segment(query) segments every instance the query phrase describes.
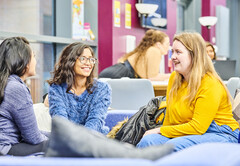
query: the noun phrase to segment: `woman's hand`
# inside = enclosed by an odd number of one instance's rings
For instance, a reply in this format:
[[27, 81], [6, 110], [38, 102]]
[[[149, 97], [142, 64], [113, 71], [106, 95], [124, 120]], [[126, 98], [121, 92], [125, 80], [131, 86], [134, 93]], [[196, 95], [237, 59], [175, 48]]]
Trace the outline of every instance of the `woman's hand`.
[[148, 130], [144, 133], [143, 137], [150, 134], [160, 134], [160, 127], [156, 128], [153, 129], [149, 130]]

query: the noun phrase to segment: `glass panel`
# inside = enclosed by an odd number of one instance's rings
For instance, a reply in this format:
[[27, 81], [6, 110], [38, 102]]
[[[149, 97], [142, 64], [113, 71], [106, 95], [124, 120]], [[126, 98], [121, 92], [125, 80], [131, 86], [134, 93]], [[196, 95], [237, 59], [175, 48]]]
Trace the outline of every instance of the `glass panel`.
[[184, 29], [184, 6], [183, 6], [179, 4], [177, 6], [177, 32], [182, 32]]
[[22, 1], [16, 0], [1, 0], [0, 3], [0, 31], [17, 32], [26, 33], [38, 35], [52, 35], [52, 29], [53, 25], [52, 18], [52, 0], [20, 0]]
[[30, 77], [26, 80], [26, 83], [29, 88], [31, 92], [32, 98], [34, 103], [37, 103], [42, 102], [42, 97], [46, 92], [47, 94], [48, 90], [49, 84], [45, 81], [51, 78], [50, 73], [53, 69], [54, 65], [54, 59], [52, 55], [53, 49], [52, 44], [43, 44], [31, 43], [31, 46], [36, 56], [37, 63], [36, 68], [36, 76]]
[[[0, 31], [14, 32], [38, 35], [48, 35], [53, 36], [53, 17], [52, 4], [53, 4], [52, 0], [0, 0]], [[53, 45], [51, 44], [34, 43], [30, 43], [31, 46], [36, 55], [37, 62], [36, 71], [37, 75], [26, 80], [26, 84], [27, 84], [31, 92], [32, 98], [34, 103], [42, 102], [42, 97], [48, 90], [48, 85], [45, 81], [50, 78], [50, 73], [53, 69], [54, 64]]]

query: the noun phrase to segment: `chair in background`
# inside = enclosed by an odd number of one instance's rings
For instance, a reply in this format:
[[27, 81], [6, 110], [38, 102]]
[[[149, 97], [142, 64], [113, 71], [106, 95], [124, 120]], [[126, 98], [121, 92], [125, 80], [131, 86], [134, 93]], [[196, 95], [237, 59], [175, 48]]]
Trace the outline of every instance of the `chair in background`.
[[155, 97], [154, 93], [153, 86], [150, 80], [144, 79], [138, 79], [122, 78], [120, 79], [107, 79], [106, 82], [108, 82], [112, 90], [112, 103], [110, 107], [113, 109], [122, 110], [139, 110], [140, 107], [146, 105], [151, 99]]
[[235, 96], [236, 89], [240, 88], [240, 78], [238, 77], [232, 77], [227, 81], [226, 85], [232, 97], [234, 98]]

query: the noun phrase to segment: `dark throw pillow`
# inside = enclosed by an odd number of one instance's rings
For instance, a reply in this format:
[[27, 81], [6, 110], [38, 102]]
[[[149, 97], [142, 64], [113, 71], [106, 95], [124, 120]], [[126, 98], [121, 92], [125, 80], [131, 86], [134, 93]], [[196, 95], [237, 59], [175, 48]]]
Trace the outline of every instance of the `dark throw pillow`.
[[120, 142], [116, 140], [108, 138], [104, 135], [95, 131], [87, 129], [83, 126], [77, 125], [63, 118], [57, 117], [53, 117], [52, 124], [52, 130], [50, 138], [49, 143], [45, 156], [50, 157], [93, 157], [104, 158], [102, 157], [111, 158], [142, 158], [146, 159], [155, 160], [160, 158], [172, 152], [174, 147], [170, 144], [168, 144], [157, 146], [148, 147], [148, 148], [139, 149], [132, 145], [125, 143]]

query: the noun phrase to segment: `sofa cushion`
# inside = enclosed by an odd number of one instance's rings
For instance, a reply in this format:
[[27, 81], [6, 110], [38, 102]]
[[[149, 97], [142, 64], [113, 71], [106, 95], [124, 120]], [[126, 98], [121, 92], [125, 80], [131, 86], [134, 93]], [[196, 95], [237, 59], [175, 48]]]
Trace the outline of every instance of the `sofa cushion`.
[[44, 131], [50, 132], [51, 130], [51, 117], [49, 113], [49, 107], [47, 107], [42, 103], [38, 103], [33, 105], [34, 111], [36, 118], [39, 130]]
[[128, 119], [138, 111], [139, 110], [108, 110], [107, 112], [107, 116], [105, 120], [106, 123], [105, 123], [110, 129], [111, 130], [113, 126], [114, 128], [115, 124], [116, 126], [118, 122], [123, 121], [123, 120], [128, 118]]
[[125, 143], [112, 139], [107, 138], [106, 136], [93, 130], [88, 129], [83, 126], [74, 124], [66, 119], [56, 116], [52, 118], [52, 130], [49, 142], [49, 145], [46, 151], [46, 156], [49, 157], [95, 157], [100, 158], [104, 157], [113, 158], [142, 158], [146, 159], [155, 160], [160, 158], [172, 152], [174, 147], [170, 144], [155, 146], [139, 149], [130, 144]]
[[233, 117], [236, 119], [239, 124], [240, 124], [240, 92], [239, 94], [240, 90], [240, 89], [237, 89], [235, 95], [233, 103]]
[[234, 143], [202, 143], [182, 150], [167, 156], [156, 161], [156, 165], [161, 166], [239, 166], [240, 164], [240, 144]]
[[76, 158], [50, 157], [23, 157], [1, 156], [0, 163], [1, 166], [136, 166], [156, 166], [154, 161], [143, 159], [132, 159], [112, 158]]

